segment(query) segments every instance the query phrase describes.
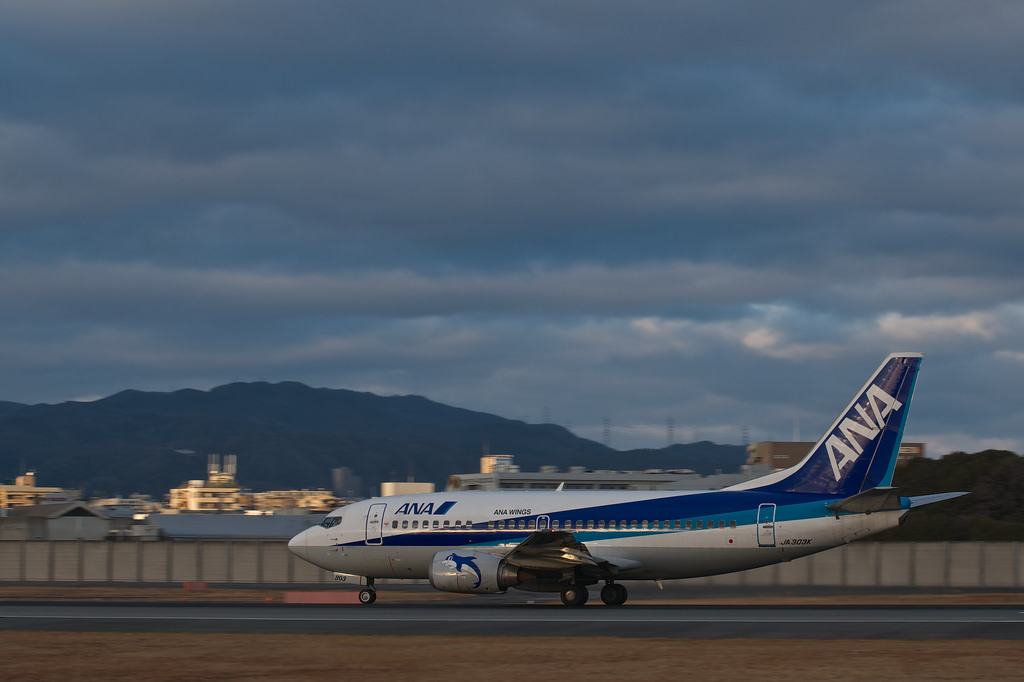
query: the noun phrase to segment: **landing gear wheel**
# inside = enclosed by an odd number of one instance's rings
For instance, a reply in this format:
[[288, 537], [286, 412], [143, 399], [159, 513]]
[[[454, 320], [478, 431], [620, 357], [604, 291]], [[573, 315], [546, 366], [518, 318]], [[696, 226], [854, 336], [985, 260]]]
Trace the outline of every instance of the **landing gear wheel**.
[[624, 604], [628, 597], [628, 592], [624, 585], [613, 583], [608, 583], [601, 589], [601, 598], [604, 604], [611, 606], [618, 606]]
[[374, 603], [376, 600], [376, 594], [375, 590], [371, 589], [364, 589], [359, 592], [358, 598], [361, 604], [366, 604], [366, 605]]
[[561, 591], [561, 599], [564, 605], [574, 607], [582, 606], [588, 601], [589, 593], [586, 587], [577, 585], [569, 585]]

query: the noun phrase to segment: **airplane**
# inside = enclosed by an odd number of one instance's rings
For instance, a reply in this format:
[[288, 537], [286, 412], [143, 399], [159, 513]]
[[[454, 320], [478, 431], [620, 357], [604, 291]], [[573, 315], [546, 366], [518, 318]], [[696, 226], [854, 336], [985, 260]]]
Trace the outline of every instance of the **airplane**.
[[624, 604], [629, 596], [623, 581], [656, 581], [715, 575], [760, 567], [810, 555], [898, 526], [913, 508], [967, 494], [958, 492], [902, 498], [892, 480], [922, 353], [896, 353], [888, 356], [802, 461], [792, 467], [716, 491], [563, 490], [525, 491], [460, 491], [371, 498], [334, 510], [319, 524], [297, 534], [288, 544], [290, 551], [307, 562], [335, 573], [336, 580], [358, 582], [360, 603], [376, 602], [375, 578], [426, 579], [438, 590], [461, 593], [503, 593], [510, 589], [559, 593], [565, 606], [581, 606], [589, 600], [589, 586], [603, 582], [599, 597], [609, 607]]

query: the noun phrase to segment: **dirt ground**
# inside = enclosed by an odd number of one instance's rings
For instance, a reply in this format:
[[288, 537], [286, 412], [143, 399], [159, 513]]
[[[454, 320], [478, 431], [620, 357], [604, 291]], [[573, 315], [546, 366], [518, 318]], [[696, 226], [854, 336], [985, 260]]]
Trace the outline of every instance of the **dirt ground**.
[[[889, 640], [699, 640], [612, 638], [451, 637], [428, 636], [384, 637], [336, 635], [118, 634], [0, 631], [0, 679], [13, 682], [24, 680], [145, 680], [155, 682], [186, 680], [390, 680], [453, 680], [501, 677], [532, 680], [664, 680], [684, 677], [696, 680], [772, 679], [813, 677], [834, 680], [924, 680], [1021, 679], [1024, 668], [1024, 645], [1018, 640], [893, 641]], [[0, 586], [0, 600], [39, 599], [65, 600], [242, 601], [279, 601], [283, 593], [266, 590], [212, 589], [198, 592], [167, 588], [39, 588]], [[1021, 593], [982, 595], [928, 595], [788, 598], [785, 603], [1024, 603]], [[672, 600], [681, 603], [776, 603], [771, 600], [745, 598], [741, 600]], [[431, 593], [388, 592], [389, 600], [425, 600]]]
[[0, 632], [0, 675], [5, 681], [52, 680], [166, 681], [191, 680], [300, 680], [307, 682], [350, 680], [454, 680], [475, 679], [546, 680], [733, 680], [740, 679], [925, 680], [1020, 679], [1024, 664], [1024, 648], [1019, 641], [735, 640], [688, 640], [560, 637], [555, 639], [479, 637], [379, 637], [359, 636], [123, 634]]

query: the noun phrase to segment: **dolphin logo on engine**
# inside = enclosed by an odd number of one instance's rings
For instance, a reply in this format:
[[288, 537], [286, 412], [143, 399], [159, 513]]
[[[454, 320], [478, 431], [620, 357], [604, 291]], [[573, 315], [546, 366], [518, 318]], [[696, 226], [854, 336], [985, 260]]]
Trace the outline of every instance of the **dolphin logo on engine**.
[[450, 553], [442, 563], [447, 567], [455, 569], [460, 573], [466, 572], [464, 567], [468, 567], [476, 575], [477, 581], [473, 587], [477, 588], [481, 585], [482, 579], [482, 575], [478, 567], [476, 566], [474, 557], [466, 557], [460, 556], [454, 553]]

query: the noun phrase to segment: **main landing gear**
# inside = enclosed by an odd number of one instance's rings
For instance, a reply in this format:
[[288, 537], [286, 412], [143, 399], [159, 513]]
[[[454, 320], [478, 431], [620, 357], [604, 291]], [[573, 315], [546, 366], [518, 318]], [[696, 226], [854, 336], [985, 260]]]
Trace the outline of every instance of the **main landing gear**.
[[359, 592], [358, 597], [360, 603], [366, 605], [373, 604], [376, 600], [377, 596], [375, 591], [373, 578], [367, 578], [367, 586]]
[[588, 589], [584, 586], [575, 584], [571, 584], [562, 589], [561, 594], [561, 599], [564, 605], [572, 607], [576, 607], [583, 606], [587, 601], [589, 597]]
[[600, 595], [603, 603], [609, 606], [618, 606], [624, 604], [628, 597], [628, 592], [625, 586], [616, 583], [608, 582], [602, 587]]
[[[600, 594], [602, 602], [609, 606], [618, 606], [624, 604], [628, 597], [628, 592], [624, 585], [608, 582], [602, 588]], [[561, 590], [561, 599], [564, 605], [572, 607], [582, 606], [588, 601], [589, 593], [586, 586], [571, 584]]]

